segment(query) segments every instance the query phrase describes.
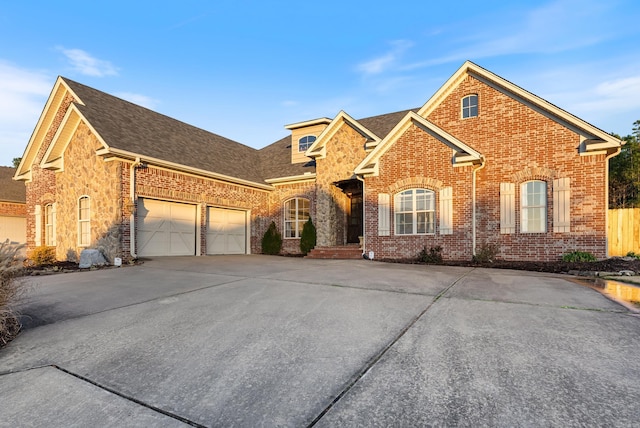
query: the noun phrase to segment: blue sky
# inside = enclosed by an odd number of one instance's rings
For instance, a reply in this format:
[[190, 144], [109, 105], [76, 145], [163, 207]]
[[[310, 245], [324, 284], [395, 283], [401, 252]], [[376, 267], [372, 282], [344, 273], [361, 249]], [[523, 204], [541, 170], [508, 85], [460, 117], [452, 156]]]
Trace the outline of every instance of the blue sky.
[[310, 119], [334, 116], [341, 110], [359, 118], [421, 106], [468, 59], [606, 131], [627, 135], [640, 114], [640, 3], [634, 0], [470, 1], [455, 2], [287, 1], [118, 1], [0, 1], [0, 165], [10, 165], [12, 158], [22, 155], [58, 74], [256, 148], [261, 148], [288, 134], [284, 125]]

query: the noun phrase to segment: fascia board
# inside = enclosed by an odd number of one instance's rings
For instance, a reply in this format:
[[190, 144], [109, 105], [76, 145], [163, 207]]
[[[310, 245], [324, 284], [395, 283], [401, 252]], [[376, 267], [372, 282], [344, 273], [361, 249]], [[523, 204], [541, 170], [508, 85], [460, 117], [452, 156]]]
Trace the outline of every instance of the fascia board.
[[326, 142], [330, 140], [335, 134], [343, 123], [347, 124], [353, 128], [362, 135], [373, 140], [377, 144], [380, 140], [380, 138], [349, 115], [344, 111], [340, 111], [327, 127], [323, 130], [314, 143], [305, 153], [305, 156], [313, 158], [316, 157], [322, 158], [326, 156]]

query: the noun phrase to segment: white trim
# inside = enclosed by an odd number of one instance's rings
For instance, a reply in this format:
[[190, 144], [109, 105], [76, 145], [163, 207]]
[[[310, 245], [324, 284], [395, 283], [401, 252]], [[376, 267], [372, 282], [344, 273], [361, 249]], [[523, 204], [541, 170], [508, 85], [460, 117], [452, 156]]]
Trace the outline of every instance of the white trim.
[[[365, 127], [352, 117], [342, 110], [338, 114], [324, 130], [320, 134], [312, 146], [305, 152], [305, 156], [312, 158], [318, 158], [323, 159], [326, 155], [326, 143], [333, 137], [340, 127], [341, 124], [345, 123], [350, 126], [368, 140], [365, 144], [368, 148], [374, 147], [382, 140], [371, 131]], [[372, 139], [372, 143], [368, 141]]]
[[[299, 213], [300, 209], [298, 201], [303, 200], [307, 201], [309, 209], [309, 217], [304, 221], [306, 222], [311, 215], [311, 201], [309, 198], [301, 197], [291, 197], [283, 202], [282, 207], [283, 211], [283, 215], [282, 219], [283, 223], [283, 239], [300, 239], [302, 231], [301, 228], [298, 232], [298, 223], [302, 221], [299, 217]], [[287, 204], [291, 201], [295, 201], [295, 219], [291, 220], [287, 220]], [[287, 236], [287, 223], [291, 223], [296, 225], [295, 232], [295, 236], [291, 237]]]
[[570, 196], [571, 192], [570, 187], [570, 177], [563, 177], [565, 178], [554, 179], [553, 182], [553, 232], [558, 233], [570, 232], [570, 221], [571, 217]]
[[301, 122], [299, 122], [283, 126], [287, 129], [290, 130], [317, 125], [322, 124], [327, 124], [331, 123], [332, 119], [325, 117], [324, 118], [320, 118]]
[[[77, 232], [78, 230], [77, 242], [79, 247], [89, 247], [91, 244], [91, 197], [87, 195], [83, 195], [77, 198]], [[84, 220], [81, 216], [81, 200], [86, 199], [88, 202], [88, 218]], [[88, 242], [83, 242], [82, 237], [83, 235], [82, 226], [84, 223], [88, 223]]]
[[36, 247], [40, 247], [42, 244], [42, 206], [38, 204], [34, 207], [35, 229], [35, 234], [34, 241]]
[[500, 234], [511, 234], [515, 233], [516, 229], [515, 204], [516, 196], [515, 183], [500, 183]]
[[315, 181], [316, 177], [316, 173], [306, 172], [302, 175], [283, 177], [264, 180], [268, 183], [274, 185], [279, 185], [303, 181]]
[[386, 193], [378, 193], [378, 236], [390, 236], [390, 194]]
[[442, 235], [449, 235], [453, 234], [453, 196], [452, 187], [445, 187], [439, 190], [439, 234]]

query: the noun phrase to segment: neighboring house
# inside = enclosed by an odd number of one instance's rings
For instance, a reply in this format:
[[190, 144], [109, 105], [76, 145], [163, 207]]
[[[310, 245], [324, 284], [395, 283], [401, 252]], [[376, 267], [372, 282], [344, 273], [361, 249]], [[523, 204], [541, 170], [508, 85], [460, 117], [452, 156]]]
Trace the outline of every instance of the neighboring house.
[[21, 183], [11, 180], [17, 170], [15, 168], [0, 166], [0, 242], [5, 242], [8, 240], [13, 243], [23, 244], [26, 243], [26, 203], [25, 186]]
[[100, 248], [109, 259], [167, 255], [239, 254], [261, 253], [260, 240], [273, 220], [284, 237], [283, 252], [299, 253], [299, 238], [303, 223], [311, 216], [317, 228], [319, 247], [362, 243], [362, 250], [379, 258], [415, 258], [422, 249], [441, 246], [443, 258], [468, 260], [484, 244], [495, 244], [501, 259], [553, 260], [572, 250], [588, 251], [600, 258], [607, 257], [607, 160], [619, 152], [622, 141], [471, 62], [467, 62], [420, 108], [357, 120], [342, 111], [334, 119], [324, 118], [287, 125], [292, 134], [258, 151], [61, 77], [57, 80], [14, 177], [27, 183], [27, 241], [30, 249], [42, 245], [56, 246], [57, 258], [75, 259], [84, 247]]

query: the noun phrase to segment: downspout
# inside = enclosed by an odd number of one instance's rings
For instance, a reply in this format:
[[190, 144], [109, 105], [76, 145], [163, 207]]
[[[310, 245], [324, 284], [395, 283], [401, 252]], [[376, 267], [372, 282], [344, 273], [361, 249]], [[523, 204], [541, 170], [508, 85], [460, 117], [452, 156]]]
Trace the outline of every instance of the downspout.
[[137, 209], [136, 204], [135, 186], [136, 176], [136, 171], [137, 167], [141, 165], [141, 161], [140, 157], [136, 157], [136, 160], [130, 166], [130, 200], [132, 209], [130, 215], [130, 253], [132, 258], [136, 260], [137, 256], [135, 249], [135, 230], [135, 214]]
[[475, 256], [476, 254], [476, 190], [477, 186], [476, 182], [477, 178], [476, 172], [482, 169], [486, 166], [484, 156], [481, 159], [481, 164], [477, 167], [473, 169], [472, 174], [472, 255]]
[[364, 179], [356, 174], [355, 176], [357, 180], [361, 181], [363, 187], [362, 194], [363, 192], [362, 201], [362, 210], [363, 214], [362, 223], [362, 231], [363, 235], [362, 244], [362, 254], [365, 255], [366, 243], [366, 204], [365, 183]]
[[609, 160], [613, 157], [617, 156], [621, 151], [621, 145], [614, 152], [610, 154], [605, 157], [605, 214], [605, 254], [608, 259], [609, 256], [609, 193]]

